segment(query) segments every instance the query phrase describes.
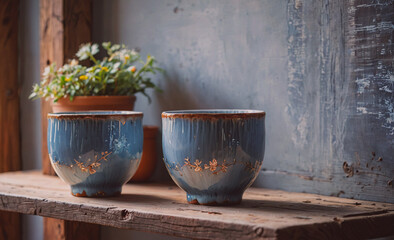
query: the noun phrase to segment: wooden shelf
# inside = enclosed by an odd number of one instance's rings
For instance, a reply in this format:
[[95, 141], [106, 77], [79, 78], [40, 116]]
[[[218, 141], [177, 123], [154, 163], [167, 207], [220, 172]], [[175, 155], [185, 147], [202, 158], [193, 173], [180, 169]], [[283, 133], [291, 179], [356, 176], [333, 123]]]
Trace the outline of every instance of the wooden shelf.
[[359, 239], [394, 235], [394, 204], [379, 203], [300, 193], [292, 193], [274, 190], [250, 188], [245, 194], [241, 205], [224, 207], [192, 205], [186, 203], [184, 192], [174, 185], [144, 184], [129, 184], [124, 187], [121, 196], [109, 198], [81, 198], [73, 197], [70, 193], [69, 187], [57, 177], [43, 175], [39, 172], [9, 172], [0, 174], [0, 210], [30, 214], [67, 220], [98, 224], [120, 228], [159, 233], [182, 237], [198, 239], [264, 239], [311, 238], [316, 239], [339, 238]]

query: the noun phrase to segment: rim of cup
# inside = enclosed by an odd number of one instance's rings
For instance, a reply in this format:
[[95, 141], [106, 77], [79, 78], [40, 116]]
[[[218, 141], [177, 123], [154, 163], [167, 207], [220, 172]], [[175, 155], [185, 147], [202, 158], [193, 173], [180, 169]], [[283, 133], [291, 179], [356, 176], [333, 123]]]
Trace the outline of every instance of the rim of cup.
[[60, 118], [64, 119], [73, 118], [93, 118], [97, 119], [98, 118], [102, 118], [123, 117], [143, 117], [143, 113], [142, 112], [132, 111], [83, 111], [79, 112], [66, 112], [52, 113], [48, 113], [47, 117], [50, 118]]
[[193, 110], [184, 110], [164, 111], [162, 114], [162, 118], [258, 118], [265, 117], [266, 113], [261, 110], [239, 109], [197, 109]]

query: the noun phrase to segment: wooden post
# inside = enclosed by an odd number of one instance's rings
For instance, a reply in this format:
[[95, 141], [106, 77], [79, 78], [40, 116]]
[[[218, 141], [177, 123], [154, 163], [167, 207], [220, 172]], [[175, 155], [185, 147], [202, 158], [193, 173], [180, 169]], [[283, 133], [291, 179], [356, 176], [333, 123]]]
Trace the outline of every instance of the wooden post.
[[[40, 4], [40, 64], [41, 72], [43, 72], [44, 68], [54, 62], [58, 67], [62, 65], [70, 59], [75, 57], [75, 54], [81, 43], [91, 42], [91, 0], [85, 0], [81, 1], [75, 0], [41, 0]], [[47, 101], [42, 101], [42, 166], [43, 174], [56, 175], [50, 163], [47, 148], [46, 136], [47, 126], [47, 115], [51, 110], [50, 105]]]
[[[0, 0], [0, 51], [1, 55], [0, 60], [0, 146], [0, 172], [15, 171], [21, 169], [20, 152], [20, 138], [19, 115], [19, 107], [18, 68], [18, 56], [17, 52], [18, 46], [18, 16], [19, 0]], [[0, 211], [0, 239], [21, 239], [21, 223], [20, 214], [9, 212]]]
[[[73, 58], [80, 44], [91, 41], [91, 0], [40, 0], [40, 7], [40, 67], [42, 72], [44, 68], [54, 62], [59, 66], [63, 65], [67, 60]], [[99, 239], [100, 233], [100, 229], [99, 225], [74, 222], [49, 218], [44, 218], [44, 239], [86, 239], [86, 236], [81, 233], [89, 233], [89, 238], [94, 239]], [[47, 114], [51, 109], [48, 102], [42, 100], [42, 169], [44, 174], [56, 175], [51, 166], [47, 150], [46, 132], [47, 128]]]
[[51, 239], [58, 240], [56, 239], [67, 240], [72, 240], [77, 239], [75, 240], [92, 239], [100, 239], [100, 229], [99, 225], [81, 222], [71, 221], [62, 220], [53, 218], [44, 218], [44, 239], [53, 240]]

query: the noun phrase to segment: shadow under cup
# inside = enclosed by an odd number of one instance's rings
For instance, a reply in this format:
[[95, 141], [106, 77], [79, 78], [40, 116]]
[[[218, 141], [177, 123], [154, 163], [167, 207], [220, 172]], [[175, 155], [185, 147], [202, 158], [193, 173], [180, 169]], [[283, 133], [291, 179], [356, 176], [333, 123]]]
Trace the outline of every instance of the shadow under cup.
[[184, 111], [170, 111], [162, 113], [163, 131], [163, 144], [164, 162], [174, 182], [187, 193], [187, 202], [197, 204], [235, 204], [241, 202], [243, 193], [255, 180], [260, 170], [264, 156], [265, 144], [265, 112], [254, 110], [188, 110]]

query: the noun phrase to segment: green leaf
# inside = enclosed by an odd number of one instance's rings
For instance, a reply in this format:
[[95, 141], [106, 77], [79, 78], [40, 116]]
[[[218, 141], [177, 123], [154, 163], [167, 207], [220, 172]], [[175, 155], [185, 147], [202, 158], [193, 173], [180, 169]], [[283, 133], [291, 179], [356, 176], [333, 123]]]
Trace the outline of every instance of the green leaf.
[[150, 104], [152, 100], [151, 99], [149, 95], [144, 92], [146, 91], [141, 91], [142, 94], [148, 98], [148, 103]]
[[91, 54], [94, 55], [98, 53], [99, 51], [99, 49], [98, 44], [93, 44], [91, 48]]
[[111, 46], [111, 42], [103, 42], [102, 45], [104, 49], [108, 50]]
[[121, 64], [121, 62], [115, 62], [117, 63], [113, 64], [113, 68], [119, 68]]
[[[55, 62], [44, 70], [40, 84], [35, 84], [29, 97], [30, 99], [43, 98], [52, 98], [56, 101], [63, 97], [69, 97], [71, 99], [75, 96], [108, 95], [132, 95], [139, 92], [148, 97], [150, 102], [151, 100], [145, 89], [153, 88], [157, 91], [161, 91], [152, 80], [151, 77], [157, 73], [165, 71], [156, 66], [156, 59], [148, 54], [146, 61], [142, 60], [140, 54], [136, 51], [127, 49], [124, 45], [115, 44], [113, 45], [109, 42], [105, 42], [100, 45], [107, 51], [109, 57], [104, 57], [98, 60], [94, 57], [99, 51], [99, 45], [88, 43], [81, 45], [76, 55], [80, 61], [90, 59], [92, 63], [89, 67], [82, 66], [76, 61], [65, 64], [57, 69]], [[137, 72], [132, 72], [133, 67], [137, 68]], [[87, 75], [88, 79], [78, 77]], [[70, 77], [71, 81], [65, 79]]]
[[79, 59], [80, 61], [85, 60], [89, 58], [89, 54], [88, 54], [90, 51], [91, 43], [86, 43], [88, 44], [84, 44], [80, 46], [80, 48], [76, 54], [76, 55]]
[[34, 99], [38, 97], [37, 93], [36, 92], [32, 92], [29, 96], [28, 98], [30, 99]]
[[115, 52], [116, 51], [120, 49], [122, 47], [118, 44], [114, 44], [111, 48], [111, 51]]

